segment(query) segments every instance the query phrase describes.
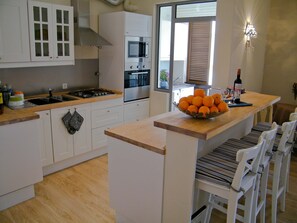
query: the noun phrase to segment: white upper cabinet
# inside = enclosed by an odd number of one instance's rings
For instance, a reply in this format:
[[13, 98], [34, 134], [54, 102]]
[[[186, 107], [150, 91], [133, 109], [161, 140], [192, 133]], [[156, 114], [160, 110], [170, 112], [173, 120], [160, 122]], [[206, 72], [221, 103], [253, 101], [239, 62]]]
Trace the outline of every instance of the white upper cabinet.
[[72, 7], [66, 6], [57, 5], [49, 4], [41, 2], [33, 1], [29, 1], [28, 5], [29, 9], [29, 20], [30, 34], [31, 56], [32, 61], [53, 61], [74, 60], [74, 50], [73, 27], [73, 11]]
[[23, 0], [0, 0], [0, 69], [2, 64], [2, 63], [17, 62], [23, 62], [30, 61], [29, 37], [28, 30], [28, 23], [27, 2]]
[[152, 17], [150, 16], [133, 13], [129, 13], [127, 12], [124, 14], [125, 18], [125, 35], [130, 36], [150, 37], [151, 37], [152, 21]]

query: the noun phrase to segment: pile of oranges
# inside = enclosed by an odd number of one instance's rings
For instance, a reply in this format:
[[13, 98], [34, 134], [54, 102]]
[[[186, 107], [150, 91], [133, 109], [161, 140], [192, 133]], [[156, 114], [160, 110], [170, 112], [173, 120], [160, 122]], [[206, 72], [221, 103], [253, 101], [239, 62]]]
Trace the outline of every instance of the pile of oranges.
[[229, 109], [228, 105], [222, 99], [222, 98], [221, 94], [216, 93], [210, 96], [206, 96], [204, 90], [202, 89], [195, 89], [194, 91], [194, 95], [190, 95], [186, 97], [182, 97], [179, 101], [178, 105], [179, 109], [185, 112], [187, 112], [191, 114], [202, 114], [202, 117], [205, 117], [210, 114], [220, 113], [228, 111]]

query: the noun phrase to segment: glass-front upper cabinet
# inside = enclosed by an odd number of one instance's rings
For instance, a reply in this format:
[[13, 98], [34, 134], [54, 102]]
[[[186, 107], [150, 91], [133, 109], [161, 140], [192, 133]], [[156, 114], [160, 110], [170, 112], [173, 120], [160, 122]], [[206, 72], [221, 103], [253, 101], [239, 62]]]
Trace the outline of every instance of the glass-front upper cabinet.
[[31, 54], [31, 61], [49, 61], [70, 60], [74, 60], [74, 54], [73, 27], [73, 11], [72, 7], [59, 5], [55, 5], [41, 2], [33, 1], [29, 1], [29, 20], [30, 32]]
[[55, 43], [54, 44], [54, 51], [56, 59], [64, 59], [73, 58], [73, 53], [74, 49], [73, 45], [74, 41], [73, 36], [73, 12], [71, 7], [63, 6], [56, 6], [56, 4], [53, 8], [53, 14], [54, 18], [53, 29]]
[[53, 59], [53, 51], [51, 46], [52, 42], [52, 32], [51, 5], [49, 4], [32, 1], [29, 1], [29, 26], [30, 28], [31, 58], [32, 61], [47, 61]]

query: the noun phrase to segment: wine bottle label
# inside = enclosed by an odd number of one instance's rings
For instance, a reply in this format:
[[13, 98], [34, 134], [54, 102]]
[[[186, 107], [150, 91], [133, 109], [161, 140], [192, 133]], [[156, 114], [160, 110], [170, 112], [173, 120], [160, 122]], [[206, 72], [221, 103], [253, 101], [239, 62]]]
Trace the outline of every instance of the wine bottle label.
[[0, 104], [3, 104], [3, 97], [1, 91], [0, 94]]
[[235, 83], [234, 90], [241, 90], [242, 88], [242, 84]]

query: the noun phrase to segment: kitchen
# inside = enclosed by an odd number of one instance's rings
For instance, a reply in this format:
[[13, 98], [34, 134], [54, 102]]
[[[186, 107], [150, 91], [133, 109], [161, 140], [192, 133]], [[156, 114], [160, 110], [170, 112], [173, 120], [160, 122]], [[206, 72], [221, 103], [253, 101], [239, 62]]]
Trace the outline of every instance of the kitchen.
[[[66, 66], [25, 68], [3, 69], [0, 70], [0, 74], [1, 80], [12, 84], [17, 89], [28, 93], [28, 95], [38, 93], [42, 90], [42, 93], [47, 93], [49, 87], [54, 89], [57, 91], [61, 90], [62, 83], [68, 83], [69, 88], [77, 88], [86, 86], [91, 87], [97, 87], [98, 77], [93, 74], [98, 70], [97, 52], [97, 48], [87, 47], [79, 47], [75, 46], [75, 66]], [[168, 103], [167, 94], [158, 92], [153, 92], [151, 89], [150, 106], [150, 115], [152, 116], [156, 114], [161, 113], [160, 108], [164, 111], [169, 107], [162, 108], [163, 105]], [[91, 1], [92, 6], [91, 8], [91, 26], [93, 21], [94, 30], [98, 30], [97, 18], [98, 10], [101, 15], [101, 10], [106, 12], [111, 10], [118, 11], [122, 11], [122, 5], [112, 7], [100, 1]], [[137, 3], [139, 10], [137, 12], [145, 14], [152, 14], [154, 7], [149, 3]], [[234, 73], [224, 71], [224, 69], [233, 69], [222, 66], [220, 68], [222, 73], [229, 73], [233, 80]], [[287, 98], [278, 92], [271, 92], [269, 88], [266, 92], [271, 94], [280, 95], [284, 98]], [[228, 46], [224, 45], [225, 48], [218, 52], [229, 52]], [[228, 78], [223, 78], [222, 85], [227, 85], [226, 81]], [[288, 93], [288, 99], [291, 98], [291, 93]], [[224, 41], [224, 38], [229, 38], [224, 36], [221, 40]], [[247, 84], [250, 80], [244, 80]], [[251, 87], [248, 89], [257, 90]], [[256, 52], [259, 48], [255, 47]], [[230, 1], [229, 6], [233, 4]], [[165, 102], [161, 100], [165, 98]], [[66, 2], [67, 6], [70, 3]], [[100, 63], [100, 57], [99, 59], [99, 65]], [[224, 7], [228, 8], [227, 5]], [[286, 87], [290, 88], [291, 86]]]

